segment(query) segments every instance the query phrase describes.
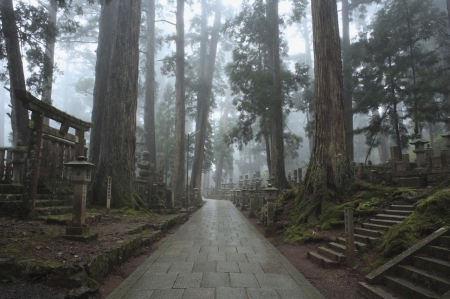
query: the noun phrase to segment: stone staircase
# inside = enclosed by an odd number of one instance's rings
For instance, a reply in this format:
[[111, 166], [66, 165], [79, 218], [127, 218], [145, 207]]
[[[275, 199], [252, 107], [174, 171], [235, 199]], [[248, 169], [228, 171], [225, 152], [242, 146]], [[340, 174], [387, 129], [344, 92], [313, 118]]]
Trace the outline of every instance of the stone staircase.
[[[37, 197], [35, 205], [35, 211], [36, 217], [43, 216], [56, 215], [60, 215], [64, 214], [71, 213], [73, 208], [70, 200], [66, 199], [61, 200], [61, 199], [56, 198], [56, 196], [52, 194], [37, 194]], [[21, 202], [22, 198], [22, 194], [0, 194], [0, 214], [14, 216], [18, 216], [20, 212]]]
[[[411, 205], [391, 205], [388, 210], [384, 210], [373, 218], [368, 220], [368, 222], [362, 223], [360, 228], [354, 228], [354, 236], [355, 254], [365, 252], [376, 243], [379, 237], [392, 226], [401, 222], [414, 211], [414, 207]], [[346, 253], [345, 238], [341, 237], [338, 237], [335, 242], [329, 242], [327, 247], [320, 246], [316, 251], [306, 253], [308, 258], [324, 267], [333, 267], [345, 264], [346, 260], [345, 253]]]
[[358, 292], [369, 299], [390, 299], [394, 298], [401, 299], [446, 298], [450, 298], [450, 235], [447, 229], [443, 228], [434, 233], [370, 274], [365, 277], [366, 282], [360, 282]]

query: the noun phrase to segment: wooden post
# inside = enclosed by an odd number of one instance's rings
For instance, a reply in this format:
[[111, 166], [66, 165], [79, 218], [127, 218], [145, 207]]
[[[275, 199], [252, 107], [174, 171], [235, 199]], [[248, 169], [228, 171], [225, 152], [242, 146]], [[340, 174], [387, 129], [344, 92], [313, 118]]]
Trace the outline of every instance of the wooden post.
[[352, 269], [355, 265], [355, 256], [354, 235], [353, 213], [353, 208], [346, 207], [344, 209], [345, 231], [346, 253], [346, 259], [347, 267]]
[[30, 220], [34, 218], [35, 210], [35, 205], [39, 172], [41, 145], [43, 130], [44, 115], [41, 113], [33, 111], [32, 114], [32, 119], [30, 125], [30, 136], [27, 157], [27, 165], [24, 196], [22, 202], [21, 215], [23, 219]]
[[108, 176], [107, 189], [107, 214], [111, 213], [110, 212], [111, 195], [112, 180], [111, 176]]

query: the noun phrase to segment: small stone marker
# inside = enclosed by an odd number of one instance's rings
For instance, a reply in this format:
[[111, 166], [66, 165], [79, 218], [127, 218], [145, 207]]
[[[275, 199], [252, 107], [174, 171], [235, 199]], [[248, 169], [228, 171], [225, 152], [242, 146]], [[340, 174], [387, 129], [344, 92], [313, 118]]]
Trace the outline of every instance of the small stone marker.
[[107, 214], [111, 213], [110, 212], [111, 196], [112, 179], [112, 177], [110, 176], [108, 176], [107, 187]]
[[355, 256], [354, 235], [353, 213], [353, 208], [346, 207], [344, 210], [345, 231], [346, 253], [346, 259], [347, 267], [350, 268], [354, 268], [355, 264]]

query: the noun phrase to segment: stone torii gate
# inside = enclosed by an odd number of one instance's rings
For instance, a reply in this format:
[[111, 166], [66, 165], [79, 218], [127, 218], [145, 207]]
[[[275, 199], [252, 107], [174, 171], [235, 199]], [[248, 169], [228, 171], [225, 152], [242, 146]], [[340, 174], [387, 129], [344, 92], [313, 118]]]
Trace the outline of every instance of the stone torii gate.
[[[94, 124], [90, 122], [86, 122], [68, 114], [38, 99], [25, 90], [17, 89], [14, 92], [16, 98], [21, 101], [24, 108], [32, 112], [31, 119], [29, 123], [30, 133], [30, 137], [27, 154], [27, 166], [25, 176], [25, 192], [22, 200], [21, 215], [23, 219], [30, 219], [34, 218], [36, 197], [39, 173], [39, 168], [41, 156], [41, 146], [43, 133], [54, 136], [58, 138], [63, 138], [68, 132], [70, 127], [74, 128], [76, 133], [75, 144], [75, 157], [81, 156], [85, 156], [85, 132], [89, 131]], [[49, 127], [44, 125], [44, 117], [51, 119], [62, 124], [58, 132]]]

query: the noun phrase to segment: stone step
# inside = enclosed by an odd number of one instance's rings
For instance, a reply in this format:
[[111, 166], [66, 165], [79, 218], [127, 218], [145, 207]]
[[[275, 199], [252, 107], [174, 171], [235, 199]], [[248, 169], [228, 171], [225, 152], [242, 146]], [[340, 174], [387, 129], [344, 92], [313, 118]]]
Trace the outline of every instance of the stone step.
[[384, 279], [386, 286], [398, 293], [407, 298], [416, 299], [438, 299], [439, 295], [432, 291], [416, 285], [409, 281], [398, 277], [390, 276], [385, 276]]
[[372, 237], [356, 234], [354, 234], [354, 240], [355, 240], [362, 243], [369, 244], [373, 244], [379, 239], [377, 238]]
[[375, 218], [385, 220], [399, 221], [400, 222], [406, 219], [406, 216], [401, 216], [385, 214], [377, 214], [376, 213]]
[[373, 218], [369, 220], [371, 223], [381, 225], [388, 226], [392, 226], [401, 223], [401, 221], [397, 221], [389, 220], [377, 219]]
[[[367, 251], [368, 249], [368, 244], [355, 241], [354, 240], [355, 247], [358, 251], [358, 252], [362, 253]], [[336, 240], [338, 244], [345, 245], [346, 243], [345, 238], [341, 237], [338, 237]]]
[[[346, 246], [344, 245], [333, 242], [329, 242], [329, 248], [334, 251], [338, 252], [344, 255], [346, 254]], [[355, 256], [358, 252], [357, 249], [356, 251], [355, 249]]]
[[450, 248], [450, 237], [448, 236], [441, 236], [440, 238], [441, 242], [441, 246], [445, 247]]
[[427, 246], [427, 253], [431, 256], [438, 259], [445, 260], [450, 260], [450, 251], [447, 247], [437, 246], [433, 246], [429, 245], [431, 246]]
[[376, 224], [366, 222], [368, 223], [363, 223], [361, 224], [362, 228], [374, 230], [385, 231], [389, 229], [391, 227], [389, 226]]
[[364, 228], [354, 228], [354, 232], [360, 235], [377, 238], [378, 236], [379, 238], [382, 234], [382, 232], [377, 230], [372, 230]]
[[431, 273], [436, 273], [449, 279], [450, 275], [450, 263], [446, 261], [434, 258], [419, 256], [414, 256], [413, 259], [413, 265], [418, 268], [425, 270]]
[[433, 291], [439, 294], [443, 294], [450, 290], [450, 281], [425, 271], [412, 266], [404, 265], [399, 265], [398, 270], [402, 277], [412, 282], [425, 288]]
[[416, 208], [412, 205], [392, 205], [388, 208], [391, 210], [399, 210], [410, 211], [414, 211], [415, 209]]
[[323, 247], [318, 247], [317, 251], [318, 251], [319, 254], [333, 261], [340, 263], [345, 263], [346, 259], [346, 256], [343, 254], [339, 252], [337, 252], [329, 248]]
[[334, 267], [338, 265], [338, 263], [327, 258], [323, 256], [316, 252], [308, 252], [307, 255], [308, 259], [309, 259], [315, 263], [319, 264], [320, 265], [325, 268], [327, 268]]
[[35, 211], [36, 216], [55, 215], [67, 214], [72, 212], [73, 208], [72, 206], [60, 206], [56, 207], [52, 207], [36, 208]]
[[404, 216], [406, 217], [412, 214], [413, 212], [414, 211], [402, 210], [384, 210], [383, 212], [386, 214], [391, 215]]
[[392, 293], [392, 291], [384, 286], [380, 285], [372, 285], [365, 282], [359, 282], [358, 287], [358, 292], [368, 299], [400, 299], [401, 297]]

